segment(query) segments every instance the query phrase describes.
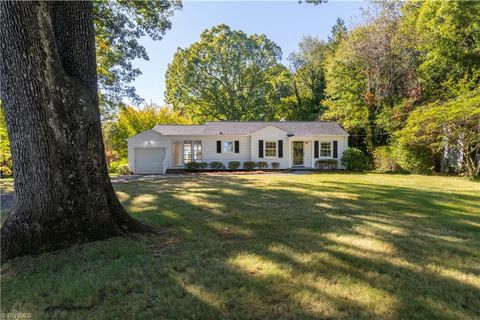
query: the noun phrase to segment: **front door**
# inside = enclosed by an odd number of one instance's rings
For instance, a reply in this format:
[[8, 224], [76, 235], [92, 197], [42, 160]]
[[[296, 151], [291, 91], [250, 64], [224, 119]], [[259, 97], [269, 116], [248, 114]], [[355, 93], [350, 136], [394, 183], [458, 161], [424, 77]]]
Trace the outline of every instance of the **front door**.
[[304, 145], [303, 141], [294, 141], [293, 144], [293, 165], [296, 166], [303, 166], [304, 164]]
[[174, 166], [178, 167], [182, 166], [182, 142], [181, 142], [176, 141], [172, 143], [172, 166]]

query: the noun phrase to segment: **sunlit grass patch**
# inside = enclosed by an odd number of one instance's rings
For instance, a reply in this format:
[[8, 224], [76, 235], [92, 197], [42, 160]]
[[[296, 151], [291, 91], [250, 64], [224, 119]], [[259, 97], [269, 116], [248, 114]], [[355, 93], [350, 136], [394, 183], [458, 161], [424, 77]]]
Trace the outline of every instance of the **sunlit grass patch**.
[[116, 189], [120, 200], [135, 218], [159, 227], [160, 235], [117, 238], [81, 245], [59, 252], [17, 259], [2, 265], [2, 312], [20, 311], [30, 313], [36, 318], [112, 319], [117, 318], [161, 319], [402, 319], [477, 319], [480, 313], [480, 221], [480, 184], [457, 178], [395, 175], [332, 173], [328, 174], [294, 175], [190, 176], [117, 184]]

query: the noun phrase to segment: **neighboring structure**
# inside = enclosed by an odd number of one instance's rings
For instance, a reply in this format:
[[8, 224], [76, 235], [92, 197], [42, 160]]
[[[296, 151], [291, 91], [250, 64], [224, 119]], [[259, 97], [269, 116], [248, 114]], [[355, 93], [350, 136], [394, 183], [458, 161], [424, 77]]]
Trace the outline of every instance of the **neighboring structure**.
[[335, 122], [292, 122], [288, 121], [272, 122], [248, 122], [221, 121], [217, 122], [207, 122], [202, 125], [158, 125], [151, 129], [138, 134], [127, 139], [128, 145], [128, 158], [130, 170], [136, 174], [164, 174], [167, 169], [182, 168], [189, 162], [206, 162], [221, 161], [226, 167], [229, 161], [252, 161], [256, 162], [264, 161], [270, 164], [277, 161], [280, 165], [280, 169], [297, 168], [314, 168], [316, 160], [323, 159], [339, 159], [344, 150], [348, 147], [348, 133], [339, 125]]

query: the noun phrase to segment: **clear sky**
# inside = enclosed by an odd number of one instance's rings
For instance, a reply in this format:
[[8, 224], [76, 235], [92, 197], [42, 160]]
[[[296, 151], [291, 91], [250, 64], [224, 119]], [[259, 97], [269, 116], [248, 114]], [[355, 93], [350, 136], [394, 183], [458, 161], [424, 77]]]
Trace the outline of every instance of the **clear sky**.
[[150, 57], [150, 61], [136, 60], [133, 65], [140, 68], [142, 73], [134, 83], [138, 94], [148, 102], [163, 104], [165, 85], [165, 73], [178, 47], [184, 48], [199, 40], [200, 32], [219, 24], [227, 24], [233, 29], [238, 29], [250, 34], [264, 34], [279, 45], [282, 49], [283, 55], [283, 61], [286, 65], [288, 54], [296, 50], [298, 44], [304, 35], [313, 35], [326, 40], [338, 16], [344, 19], [348, 26], [360, 18], [360, 8], [366, 3], [358, 1], [337, 1], [331, 0], [327, 3], [317, 6], [306, 4], [298, 4], [298, 1], [291, 1], [246, 1], [242, 2], [232, 1], [184, 1], [182, 10], [177, 10], [171, 20], [172, 27], [161, 41], [153, 41], [148, 38], [144, 38], [140, 41], [145, 47]]

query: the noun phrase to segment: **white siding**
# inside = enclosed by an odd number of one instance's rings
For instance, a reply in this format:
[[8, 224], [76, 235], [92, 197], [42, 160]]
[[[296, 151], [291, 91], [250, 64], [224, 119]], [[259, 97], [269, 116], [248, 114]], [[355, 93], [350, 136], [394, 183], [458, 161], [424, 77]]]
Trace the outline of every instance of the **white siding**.
[[[255, 161], [253, 162], [265, 161], [269, 163], [269, 169], [272, 162], [279, 162], [281, 169], [286, 169], [291, 167], [292, 141], [303, 141], [309, 143], [304, 143], [304, 163], [305, 167], [312, 167], [317, 159], [314, 156], [314, 141], [325, 142], [329, 142], [338, 141], [338, 155], [339, 167], [343, 168], [340, 164], [340, 160], [343, 152], [348, 146], [348, 136], [318, 136], [302, 137], [294, 136], [290, 138], [287, 136], [287, 132], [273, 126], [269, 126], [247, 136], [226, 136], [222, 135], [214, 136], [163, 136], [153, 130], [149, 130], [141, 133], [128, 139], [128, 157], [130, 170], [134, 172], [135, 168], [135, 148], [165, 148], [166, 156], [166, 168], [171, 168], [173, 160], [172, 153], [172, 142], [177, 141], [182, 142], [188, 140], [202, 141], [202, 162], [221, 161], [226, 167], [229, 161]], [[277, 142], [277, 157], [265, 157], [265, 147], [263, 159], [258, 157], [258, 140]], [[239, 140], [240, 153], [223, 153], [223, 141], [234, 141]], [[278, 140], [283, 140], [283, 157], [278, 159]], [[217, 153], [216, 146], [217, 140], [222, 141], [222, 153]], [[183, 152], [181, 157], [183, 160]]]
[[[221, 135], [217, 136], [163, 136], [152, 130], [149, 130], [132, 137], [128, 141], [128, 157], [130, 170], [135, 173], [135, 148], [155, 148], [164, 147], [166, 151], [166, 167], [171, 168], [173, 163], [172, 146], [172, 142], [177, 141], [181, 142], [186, 141], [202, 141], [202, 161], [204, 162], [221, 161], [226, 167], [229, 161], [238, 161], [242, 162], [246, 161], [250, 161], [250, 137], [246, 136], [225, 136]], [[224, 141], [239, 141], [239, 153], [224, 153], [222, 147], [222, 153], [216, 153], [216, 140]], [[183, 152], [180, 157], [183, 159]]]
[[[250, 161], [250, 137], [244, 136], [226, 136], [220, 135], [218, 136], [202, 137], [198, 139], [202, 141], [202, 154], [203, 162], [207, 162], [218, 161], [222, 162], [226, 167], [229, 161], [239, 161], [243, 163], [245, 161]], [[234, 141], [239, 140], [239, 153], [227, 153], [223, 152], [223, 141]], [[222, 153], [217, 153], [217, 140], [222, 141]]]
[[[333, 141], [337, 141], [338, 143], [338, 166], [341, 170], [345, 168], [341, 165], [341, 158], [343, 153], [348, 147], [348, 136], [316, 136], [314, 137], [310, 137], [310, 138], [312, 142], [312, 149], [313, 167], [315, 164], [316, 160], [321, 159], [333, 159]], [[321, 157], [320, 154], [320, 150], [321, 142], [327, 142], [331, 143], [332, 147], [332, 150], [331, 157]], [[319, 157], [317, 158], [314, 157], [314, 147], [313, 145], [314, 141], [319, 141]]]
[[136, 135], [132, 137], [127, 140], [128, 150], [128, 161], [130, 170], [135, 173], [135, 148], [165, 148], [166, 152], [167, 162], [167, 167], [170, 160], [171, 148], [171, 140], [167, 137], [162, 136], [153, 130], [149, 130]]
[[[273, 162], [277, 162], [280, 163], [280, 169], [285, 169], [289, 168], [289, 164], [290, 150], [288, 140], [287, 132], [273, 126], [269, 126], [267, 127], [255, 132], [251, 136], [251, 160], [257, 162], [261, 161], [265, 161], [269, 163], [269, 168], [271, 168], [270, 164]], [[263, 140], [265, 145], [266, 141], [277, 141], [277, 157], [265, 157], [265, 147], [264, 150], [264, 158], [259, 158], [259, 140]], [[283, 140], [283, 158], [278, 158], [278, 140]]]

